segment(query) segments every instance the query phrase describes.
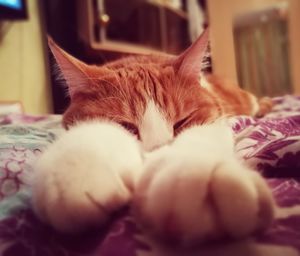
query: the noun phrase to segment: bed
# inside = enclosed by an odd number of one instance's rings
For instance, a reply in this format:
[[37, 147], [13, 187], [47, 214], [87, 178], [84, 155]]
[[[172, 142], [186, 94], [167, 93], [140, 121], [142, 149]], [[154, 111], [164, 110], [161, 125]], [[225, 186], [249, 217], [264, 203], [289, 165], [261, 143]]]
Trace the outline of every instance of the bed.
[[239, 116], [230, 119], [230, 123], [235, 134], [237, 155], [248, 165], [256, 169], [264, 175], [272, 190], [278, 205], [284, 208], [278, 213], [278, 217], [271, 227], [267, 232], [245, 240], [233, 243], [224, 241], [217, 244], [209, 245], [187, 252], [179, 252], [159, 245], [146, 236], [137, 226], [128, 209], [123, 209], [114, 216], [109, 224], [101, 229], [75, 236], [59, 234], [35, 218], [30, 206], [30, 184], [33, 170], [32, 164], [49, 143], [53, 142], [63, 131], [60, 123], [61, 119], [60, 115], [34, 116], [20, 114], [0, 115], [0, 255], [7, 256], [55, 256], [65, 255], [72, 256], [79, 256], [84, 255], [91, 256], [98, 255], [109, 256], [122, 255], [127, 256], [180, 255], [297, 255], [300, 251], [300, 97], [291, 96], [273, 98], [275, 105], [273, 111], [263, 118], [257, 119], [245, 116]]

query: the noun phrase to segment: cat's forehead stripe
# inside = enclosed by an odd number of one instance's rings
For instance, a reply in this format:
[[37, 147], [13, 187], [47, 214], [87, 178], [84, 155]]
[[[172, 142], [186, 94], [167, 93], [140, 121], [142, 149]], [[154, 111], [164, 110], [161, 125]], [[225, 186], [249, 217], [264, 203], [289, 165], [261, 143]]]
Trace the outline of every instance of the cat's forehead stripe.
[[173, 130], [172, 125], [168, 122], [166, 118], [162, 112], [152, 99], [147, 102], [146, 108], [144, 114], [142, 118], [140, 129], [140, 134], [143, 147], [146, 151], [150, 151], [163, 145], [167, 143], [173, 139]]

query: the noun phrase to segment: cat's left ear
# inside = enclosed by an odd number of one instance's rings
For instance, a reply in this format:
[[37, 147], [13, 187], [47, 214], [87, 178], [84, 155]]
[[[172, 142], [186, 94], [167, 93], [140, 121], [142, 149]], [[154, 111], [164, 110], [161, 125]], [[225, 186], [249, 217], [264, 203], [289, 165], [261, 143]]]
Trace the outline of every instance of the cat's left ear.
[[90, 85], [89, 73], [93, 67], [86, 64], [80, 61], [66, 52], [57, 45], [52, 39], [53, 38], [48, 37], [48, 44], [51, 51], [58, 65], [67, 84], [68, 92], [71, 98], [75, 93], [80, 91], [82, 87], [86, 87]]
[[179, 76], [188, 74], [190, 76], [195, 76], [196, 79], [199, 79], [201, 68], [202, 60], [203, 58], [208, 45], [209, 37], [209, 32], [207, 28], [196, 41], [186, 50], [180, 55], [177, 57], [173, 63], [174, 68]]

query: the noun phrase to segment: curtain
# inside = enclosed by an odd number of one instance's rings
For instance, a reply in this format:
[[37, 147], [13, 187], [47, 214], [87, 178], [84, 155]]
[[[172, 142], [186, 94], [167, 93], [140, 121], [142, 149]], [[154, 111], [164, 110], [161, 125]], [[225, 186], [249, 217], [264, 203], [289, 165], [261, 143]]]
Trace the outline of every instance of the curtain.
[[238, 77], [241, 87], [254, 93], [258, 96], [275, 96], [290, 93], [292, 88], [290, 78], [288, 48], [288, 30], [287, 21], [280, 18], [274, 19], [274, 18], [266, 21], [256, 20], [240, 26], [234, 26], [234, 39], [236, 59]]

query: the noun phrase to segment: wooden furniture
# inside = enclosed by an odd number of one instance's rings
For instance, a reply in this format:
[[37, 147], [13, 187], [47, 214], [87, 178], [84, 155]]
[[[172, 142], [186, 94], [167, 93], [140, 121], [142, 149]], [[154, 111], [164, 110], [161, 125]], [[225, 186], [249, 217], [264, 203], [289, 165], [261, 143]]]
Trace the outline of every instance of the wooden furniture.
[[[77, 58], [87, 63], [94, 64], [100, 64], [130, 54], [145, 54], [162, 51], [175, 54], [183, 51], [190, 43], [188, 28], [189, 23], [185, 7], [186, 0], [182, 0], [182, 8], [177, 8], [167, 4], [167, 0], [162, 1], [158, 0], [50, 0], [44, 0], [44, 9], [46, 20], [48, 33], [55, 41], [60, 46], [65, 50]], [[53, 71], [52, 73], [52, 91], [55, 113], [62, 113], [69, 103], [64, 87], [58, 82]], [[53, 64], [53, 58], [50, 53], [50, 59]]]
[[187, 47], [190, 43], [188, 32], [188, 20], [187, 13], [183, 10], [161, 2], [148, 0], [141, 1], [135, 0], [121, 1], [123, 0], [84, 0], [86, 1], [77, 0], [78, 33], [80, 41], [90, 50], [97, 51], [115, 52], [123, 54], [144, 54], [161, 51], [175, 54], [180, 52]]

